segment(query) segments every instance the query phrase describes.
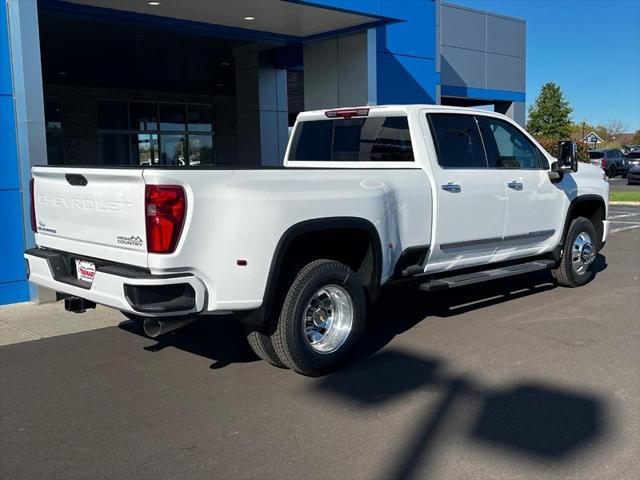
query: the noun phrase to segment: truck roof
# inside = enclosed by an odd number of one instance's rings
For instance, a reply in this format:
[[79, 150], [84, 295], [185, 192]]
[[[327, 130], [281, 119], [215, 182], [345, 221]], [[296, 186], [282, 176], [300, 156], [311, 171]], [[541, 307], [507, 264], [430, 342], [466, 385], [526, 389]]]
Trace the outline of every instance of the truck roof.
[[298, 116], [298, 120], [326, 119], [325, 113], [330, 111], [353, 110], [368, 109], [370, 113], [392, 113], [396, 114], [401, 113], [409, 114], [412, 111], [418, 109], [425, 109], [431, 111], [457, 111], [469, 113], [491, 114], [496, 112], [466, 107], [426, 104], [391, 104], [387, 105], [367, 105], [361, 106], [339, 107], [335, 108], [300, 112]]

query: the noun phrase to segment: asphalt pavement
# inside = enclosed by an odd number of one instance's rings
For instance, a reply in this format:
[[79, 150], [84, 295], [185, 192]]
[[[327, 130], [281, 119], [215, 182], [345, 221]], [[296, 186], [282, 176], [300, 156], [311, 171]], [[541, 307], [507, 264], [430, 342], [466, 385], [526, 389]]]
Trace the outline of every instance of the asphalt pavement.
[[[256, 360], [247, 347], [241, 327], [228, 317], [208, 317], [158, 342], [145, 337], [133, 323], [0, 346], [0, 479], [84, 478], [267, 479], [301, 478], [314, 479], [426, 478], [431, 479], [637, 479], [640, 468], [640, 227], [640, 208], [611, 207], [612, 235], [598, 259], [596, 280], [578, 290], [557, 287], [546, 272], [436, 294], [396, 288], [385, 290], [381, 301], [371, 309], [365, 340], [348, 368], [322, 378], [306, 378]], [[65, 314], [47, 310], [52, 323]], [[123, 318], [117, 312], [110, 313], [115, 324]]]
[[640, 192], [640, 184], [636, 184], [630, 185], [627, 184], [627, 179], [620, 176], [608, 179], [610, 186], [610, 192]]

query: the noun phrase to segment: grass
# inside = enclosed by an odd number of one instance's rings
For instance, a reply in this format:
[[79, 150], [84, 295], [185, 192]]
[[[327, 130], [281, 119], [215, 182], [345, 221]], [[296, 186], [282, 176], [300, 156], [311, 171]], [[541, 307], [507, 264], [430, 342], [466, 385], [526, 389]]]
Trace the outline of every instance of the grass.
[[638, 202], [640, 202], [640, 191], [638, 192], [610, 192], [610, 201]]

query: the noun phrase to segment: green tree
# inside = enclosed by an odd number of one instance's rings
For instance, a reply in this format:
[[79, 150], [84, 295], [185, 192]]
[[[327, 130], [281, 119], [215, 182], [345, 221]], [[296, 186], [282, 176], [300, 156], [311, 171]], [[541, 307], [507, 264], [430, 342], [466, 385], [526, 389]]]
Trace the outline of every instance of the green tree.
[[554, 139], [563, 139], [569, 137], [572, 129], [572, 122], [570, 116], [573, 110], [570, 106], [568, 101], [565, 99], [559, 86], [553, 82], [549, 82], [542, 86], [541, 91], [534, 104], [530, 106], [528, 111], [529, 117], [527, 125], [527, 130], [533, 135], [537, 137], [544, 137]]
[[637, 130], [636, 130], [633, 137], [630, 141], [629, 143], [633, 145], [638, 144], [640, 144], [640, 129], [639, 129]]

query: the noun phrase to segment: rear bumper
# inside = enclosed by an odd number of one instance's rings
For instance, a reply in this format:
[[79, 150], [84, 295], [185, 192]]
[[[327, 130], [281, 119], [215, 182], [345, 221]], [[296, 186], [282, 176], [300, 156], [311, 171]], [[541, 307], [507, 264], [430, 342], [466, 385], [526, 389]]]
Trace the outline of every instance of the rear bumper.
[[35, 284], [67, 294], [79, 297], [126, 312], [144, 316], [176, 316], [202, 312], [205, 303], [206, 291], [203, 282], [190, 273], [174, 273], [166, 275], [153, 275], [145, 270], [96, 260], [96, 272], [92, 284], [75, 279], [73, 261], [74, 255], [47, 249], [34, 248], [26, 251], [24, 256], [28, 263], [29, 280]]

